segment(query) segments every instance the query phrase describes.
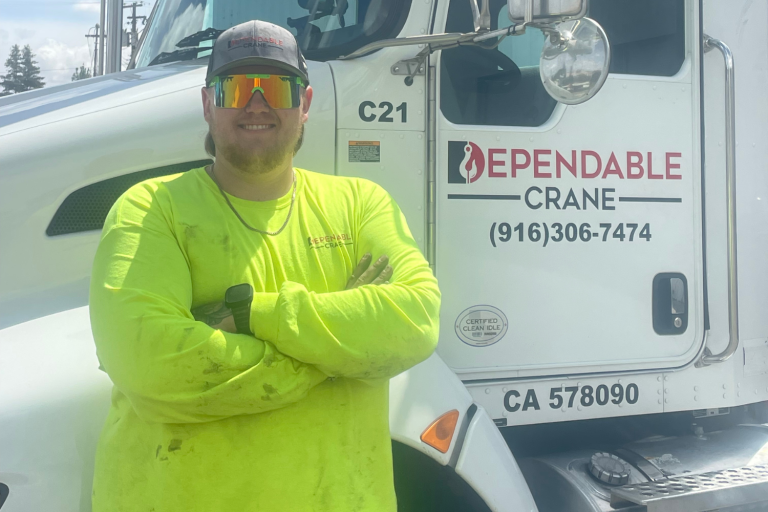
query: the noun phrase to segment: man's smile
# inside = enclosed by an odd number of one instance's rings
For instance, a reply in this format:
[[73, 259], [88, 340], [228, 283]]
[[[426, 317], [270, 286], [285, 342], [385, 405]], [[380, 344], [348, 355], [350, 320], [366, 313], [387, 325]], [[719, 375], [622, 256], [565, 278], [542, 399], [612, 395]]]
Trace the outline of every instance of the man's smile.
[[244, 125], [239, 125], [239, 127], [248, 131], [261, 131], [271, 129], [275, 127], [275, 124], [242, 124]]

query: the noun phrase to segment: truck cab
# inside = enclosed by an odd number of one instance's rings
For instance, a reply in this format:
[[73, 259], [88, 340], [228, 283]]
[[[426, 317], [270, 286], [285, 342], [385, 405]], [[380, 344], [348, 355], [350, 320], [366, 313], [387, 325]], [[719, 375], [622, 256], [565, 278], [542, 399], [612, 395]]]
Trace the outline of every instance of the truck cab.
[[[764, 49], [768, 40], [768, 7], [763, 3], [704, 0], [597, 0], [554, 3], [523, 0], [307, 0], [261, 3], [238, 0], [159, 0], [127, 71], [0, 99], [0, 390], [0, 475], [0, 510], [89, 510], [94, 447], [109, 404], [110, 380], [98, 367], [87, 310], [90, 269], [105, 216], [116, 199], [132, 185], [149, 178], [183, 172], [211, 162], [203, 143], [207, 131], [200, 100], [210, 48], [217, 32], [251, 19], [267, 20], [293, 31], [307, 60], [315, 97], [296, 166], [327, 174], [362, 177], [381, 184], [399, 204], [416, 241], [432, 265], [444, 297], [437, 354], [391, 381], [390, 418], [399, 509], [524, 511], [705, 510], [765, 501], [768, 472], [768, 295], [765, 162], [768, 101], [758, 86], [768, 80]], [[454, 423], [438, 448], [424, 441], [424, 434], [455, 410]]]

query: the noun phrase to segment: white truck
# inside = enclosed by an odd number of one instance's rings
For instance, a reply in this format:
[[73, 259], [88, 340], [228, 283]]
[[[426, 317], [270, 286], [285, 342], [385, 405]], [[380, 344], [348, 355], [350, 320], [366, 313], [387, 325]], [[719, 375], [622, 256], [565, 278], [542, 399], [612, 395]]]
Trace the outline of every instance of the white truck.
[[385, 187], [401, 205], [414, 236], [435, 270], [444, 297], [437, 354], [391, 381], [390, 418], [399, 509], [528, 512], [765, 510], [768, 502], [768, 284], [768, 3], [749, 0], [557, 0], [303, 0], [275, 2], [236, 0], [158, 0], [128, 71], [0, 99], [0, 454], [0, 511], [89, 511], [95, 445], [110, 402], [111, 381], [99, 368], [89, 324], [87, 297], [90, 268], [105, 215], [116, 198], [131, 185], [148, 178], [190, 170], [207, 162], [200, 97], [211, 41], [219, 31], [249, 19], [269, 20], [294, 31], [307, 58], [315, 97], [297, 165], [322, 173], [369, 178]]

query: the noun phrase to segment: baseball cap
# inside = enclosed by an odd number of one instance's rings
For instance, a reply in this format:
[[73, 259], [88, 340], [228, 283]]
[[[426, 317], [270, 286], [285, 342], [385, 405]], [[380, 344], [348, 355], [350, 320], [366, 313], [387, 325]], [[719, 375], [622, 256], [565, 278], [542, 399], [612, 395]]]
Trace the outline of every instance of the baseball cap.
[[229, 70], [246, 65], [266, 65], [278, 67], [291, 74], [301, 77], [307, 84], [309, 83], [307, 65], [296, 40], [293, 34], [284, 28], [268, 22], [257, 20], [253, 20], [232, 27], [222, 32], [216, 40], [209, 60], [206, 78], [206, 85], [210, 84], [213, 77], [225, 73]]

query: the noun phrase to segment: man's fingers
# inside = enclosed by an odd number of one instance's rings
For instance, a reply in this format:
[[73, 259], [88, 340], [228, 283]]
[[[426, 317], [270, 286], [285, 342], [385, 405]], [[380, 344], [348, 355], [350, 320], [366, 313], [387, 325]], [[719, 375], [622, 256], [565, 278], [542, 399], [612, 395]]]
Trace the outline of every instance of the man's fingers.
[[393, 272], [393, 268], [388, 265], [379, 275], [377, 278], [373, 280], [371, 284], [378, 285], [384, 284], [388, 284], [389, 280], [392, 276]]
[[360, 277], [370, 265], [372, 257], [370, 253], [366, 253], [362, 258], [354, 270], [346, 286], [346, 289], [354, 288], [355, 284]]
[[369, 253], [365, 253], [362, 257], [360, 261], [354, 270], [352, 276], [354, 279], [358, 279], [364, 272], [364, 271], [368, 269], [370, 265], [372, 260], [372, 255]]
[[385, 255], [383, 255], [366, 270], [360, 277], [357, 281], [356, 286], [359, 286], [372, 283], [375, 278], [384, 270], [388, 263], [388, 257]]
[[352, 287], [362, 286], [363, 285], [372, 283], [386, 267], [389, 261], [387, 256], [383, 255], [366, 270], [355, 282]]

